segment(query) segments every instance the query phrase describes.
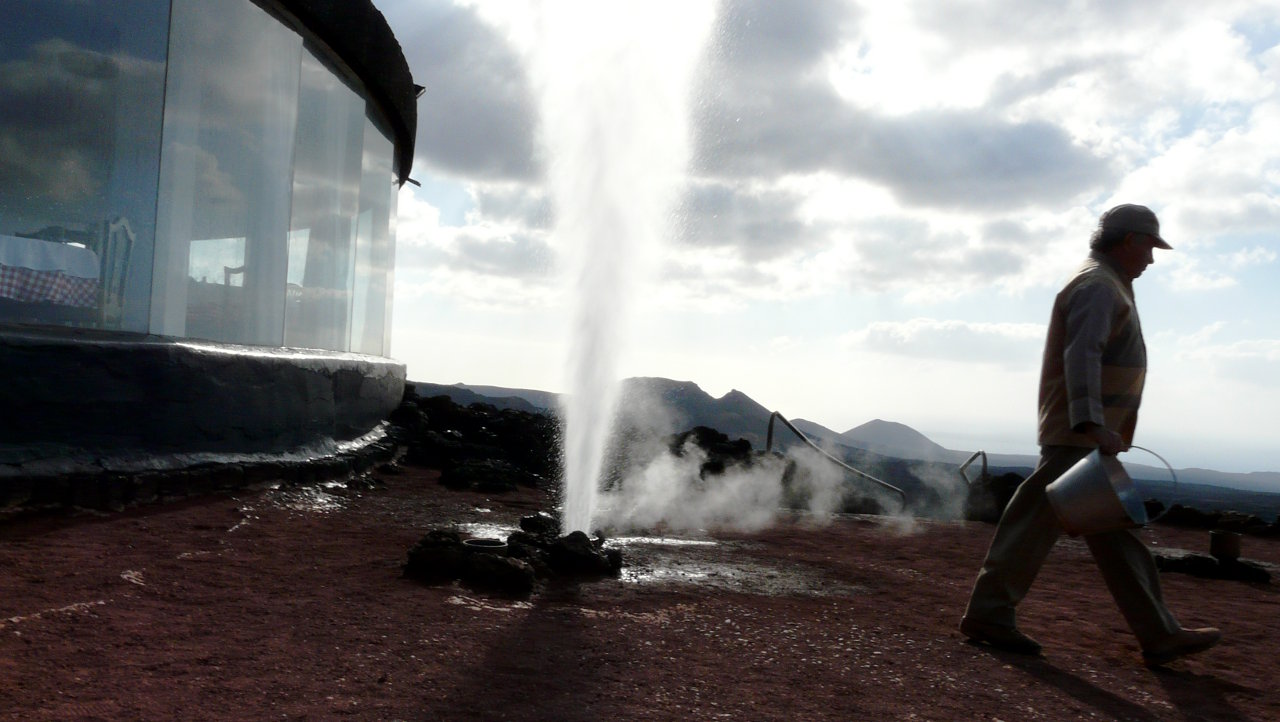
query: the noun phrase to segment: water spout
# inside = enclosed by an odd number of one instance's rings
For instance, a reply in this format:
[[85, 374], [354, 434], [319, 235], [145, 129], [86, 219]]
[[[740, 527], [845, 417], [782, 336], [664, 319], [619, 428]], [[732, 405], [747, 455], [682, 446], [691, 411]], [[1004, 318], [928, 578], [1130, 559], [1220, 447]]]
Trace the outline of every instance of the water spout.
[[633, 315], [635, 299], [669, 230], [670, 211], [688, 156], [687, 110], [691, 73], [714, 16], [711, 2], [649, 0], [645, 2], [549, 2], [538, 6], [540, 24], [533, 65], [549, 162], [548, 179], [556, 211], [556, 243], [567, 251], [572, 292], [565, 403], [565, 462], [564, 531], [590, 530], [603, 458], [615, 415], [621, 359]]

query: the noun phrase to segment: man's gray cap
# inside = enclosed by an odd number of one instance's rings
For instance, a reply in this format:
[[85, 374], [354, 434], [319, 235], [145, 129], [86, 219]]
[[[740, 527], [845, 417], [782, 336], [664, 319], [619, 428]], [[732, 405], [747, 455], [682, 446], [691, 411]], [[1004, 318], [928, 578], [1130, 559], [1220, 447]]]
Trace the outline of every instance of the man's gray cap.
[[1155, 240], [1154, 246], [1165, 249], [1173, 248], [1159, 234], [1159, 222], [1154, 212], [1145, 206], [1132, 204], [1123, 204], [1114, 207], [1103, 213], [1099, 219], [1099, 229], [1117, 229], [1152, 236]]

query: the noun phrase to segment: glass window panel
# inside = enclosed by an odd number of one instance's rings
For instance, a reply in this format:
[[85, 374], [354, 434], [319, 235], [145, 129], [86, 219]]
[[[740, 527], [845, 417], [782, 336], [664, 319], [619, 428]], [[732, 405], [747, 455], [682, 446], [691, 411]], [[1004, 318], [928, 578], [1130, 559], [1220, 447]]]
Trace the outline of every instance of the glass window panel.
[[174, 0], [164, 123], [164, 139], [151, 324], [156, 333], [249, 344], [280, 345], [283, 337], [293, 142], [297, 122], [298, 70], [302, 38], [248, 0]]
[[243, 286], [243, 277], [245, 261], [245, 238], [232, 238], [230, 239], [214, 239], [192, 240], [191, 245], [188, 276], [190, 281], [204, 283], [215, 282], [219, 279], [224, 279], [223, 286]]
[[169, 12], [169, 0], [133, 0], [126, 15], [115, 2], [74, 0], [7, 0], [0, 4], [0, 321], [84, 325], [145, 332], [147, 328]]
[[309, 49], [302, 55], [298, 104], [298, 123], [294, 160], [291, 233], [307, 233], [306, 251], [291, 261], [287, 276], [302, 280], [289, 286], [284, 345], [348, 351], [352, 297], [357, 245], [356, 241], [363, 157], [365, 102]]
[[362, 209], [357, 220], [354, 284], [352, 294], [350, 338], [350, 351], [365, 352], [366, 335], [372, 331], [370, 324], [369, 311], [374, 290], [373, 286], [376, 281], [372, 259], [372, 210]]
[[391, 339], [394, 279], [396, 239], [396, 228], [398, 209], [398, 202], [400, 186], [392, 187], [389, 204], [388, 225], [385, 250], [386, 286], [383, 320], [384, 322], [382, 356], [391, 357]]
[[289, 231], [288, 267], [287, 272], [287, 285], [295, 287], [301, 287], [303, 280], [310, 233], [308, 228]]
[[388, 301], [391, 293], [390, 274], [394, 251], [389, 224], [393, 198], [397, 189], [393, 174], [393, 144], [372, 120], [366, 119], [365, 125], [360, 204], [356, 238], [357, 245], [355, 282], [353, 293], [350, 351], [386, 356], [389, 345]]

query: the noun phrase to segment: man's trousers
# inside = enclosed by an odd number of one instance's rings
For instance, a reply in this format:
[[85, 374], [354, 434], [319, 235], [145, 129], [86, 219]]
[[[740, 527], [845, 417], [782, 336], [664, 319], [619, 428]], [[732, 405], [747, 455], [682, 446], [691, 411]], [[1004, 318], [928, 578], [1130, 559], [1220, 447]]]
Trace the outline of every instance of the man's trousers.
[[[965, 615], [968, 619], [1008, 627], [1015, 627], [1015, 607], [1025, 596], [1062, 530], [1045, 492], [1045, 487], [1090, 453], [1091, 449], [1065, 446], [1044, 446], [1036, 469], [1017, 489], [1001, 518], [983, 566], [976, 580]], [[1108, 588], [1143, 649], [1151, 647], [1179, 630], [1180, 626], [1163, 601], [1158, 569], [1149, 550], [1133, 530], [1125, 529], [1084, 536]]]

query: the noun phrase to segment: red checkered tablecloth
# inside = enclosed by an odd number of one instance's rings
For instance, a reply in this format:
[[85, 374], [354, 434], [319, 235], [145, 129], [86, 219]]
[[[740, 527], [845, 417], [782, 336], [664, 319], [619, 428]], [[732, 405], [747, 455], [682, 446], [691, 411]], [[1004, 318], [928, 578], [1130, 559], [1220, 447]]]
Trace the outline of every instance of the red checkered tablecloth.
[[39, 271], [28, 268], [0, 265], [0, 296], [22, 302], [37, 302], [46, 301], [62, 305], [78, 307], [94, 307], [97, 302], [98, 280], [93, 278], [84, 278], [68, 275], [61, 271]]

